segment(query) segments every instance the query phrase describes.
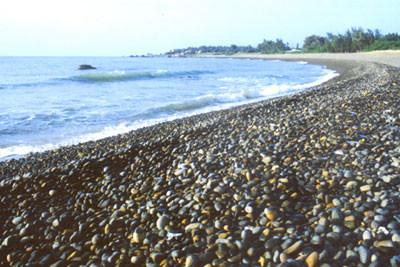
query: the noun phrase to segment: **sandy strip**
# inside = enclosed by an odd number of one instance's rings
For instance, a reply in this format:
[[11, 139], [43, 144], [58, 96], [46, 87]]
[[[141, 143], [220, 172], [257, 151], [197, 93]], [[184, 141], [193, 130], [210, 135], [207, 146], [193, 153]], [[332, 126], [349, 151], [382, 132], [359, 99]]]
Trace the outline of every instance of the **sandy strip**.
[[327, 53], [293, 54], [272, 55], [254, 54], [241, 54], [232, 56], [235, 58], [252, 58], [277, 60], [300, 61], [306, 61], [312, 63], [318, 64], [329, 65], [331, 60], [334, 62], [339, 60], [343, 62], [353, 61], [366, 62], [371, 62], [384, 64], [396, 67], [400, 67], [400, 51], [391, 50], [387, 51], [378, 51], [363, 53]]

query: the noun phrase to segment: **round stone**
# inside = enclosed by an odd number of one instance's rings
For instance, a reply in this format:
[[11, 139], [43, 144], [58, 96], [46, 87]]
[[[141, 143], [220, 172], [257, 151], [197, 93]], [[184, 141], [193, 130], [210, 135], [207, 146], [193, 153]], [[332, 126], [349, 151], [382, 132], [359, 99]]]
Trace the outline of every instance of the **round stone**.
[[168, 215], [163, 215], [159, 217], [156, 223], [156, 226], [158, 230], [163, 230], [169, 223], [170, 219]]

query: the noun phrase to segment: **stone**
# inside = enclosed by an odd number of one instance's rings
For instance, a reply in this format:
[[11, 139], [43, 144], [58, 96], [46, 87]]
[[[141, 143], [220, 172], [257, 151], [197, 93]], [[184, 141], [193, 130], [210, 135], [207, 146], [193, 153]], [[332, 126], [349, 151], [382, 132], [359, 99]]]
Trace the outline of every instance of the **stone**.
[[18, 216], [18, 217], [13, 218], [12, 222], [14, 225], [18, 225], [19, 224], [23, 221], [23, 217], [22, 216]]
[[143, 256], [132, 256], [130, 260], [132, 264], [137, 265], [141, 264], [142, 262], [143, 264], [144, 258]]
[[305, 261], [308, 267], [313, 267], [317, 266], [318, 262], [318, 256], [319, 258], [318, 252], [314, 251], [315, 252], [310, 253], [307, 257]]
[[288, 254], [288, 255], [296, 253], [302, 246], [304, 242], [303, 240], [300, 240], [296, 242], [284, 251], [284, 253]]
[[364, 185], [360, 187], [360, 191], [362, 192], [366, 192], [371, 191], [371, 185]]
[[369, 249], [363, 246], [360, 246], [358, 249], [359, 256], [361, 263], [366, 264], [369, 262], [370, 258], [370, 253]]
[[323, 225], [317, 225], [314, 230], [315, 230], [315, 233], [320, 234], [325, 233], [326, 229], [327, 228]]
[[357, 255], [357, 254], [355, 251], [351, 250], [347, 250], [346, 253], [346, 259], [351, 262], [356, 261], [358, 258], [359, 260], [359, 255]]
[[90, 65], [84, 64], [78, 66], [78, 70], [85, 70], [96, 69], [96, 68]]
[[316, 245], [320, 245], [322, 244], [322, 240], [320, 236], [318, 235], [314, 235], [311, 240], [311, 242], [310, 240], [311, 244]]
[[394, 242], [400, 244], [400, 234], [396, 233], [392, 235], [392, 242]]
[[163, 230], [169, 223], [170, 219], [168, 215], [163, 215], [159, 217], [156, 223], [156, 226], [158, 230]]
[[134, 232], [132, 238], [133, 243], [142, 243], [144, 240], [144, 234], [143, 230], [139, 227], [137, 227]]
[[356, 219], [354, 215], [349, 215], [344, 218], [344, 225], [350, 229], [355, 229], [356, 225]]
[[341, 210], [337, 208], [333, 208], [331, 211], [331, 221], [335, 224], [341, 224], [343, 220], [343, 216]]
[[153, 263], [160, 264], [162, 260], [166, 258], [166, 254], [165, 253], [157, 252], [151, 252], [150, 254], [150, 258], [155, 262]]
[[193, 267], [198, 266], [199, 262], [198, 258], [194, 255], [191, 254], [187, 256], [185, 262], [185, 267]]
[[393, 251], [394, 249], [394, 243], [390, 240], [381, 240], [383, 241], [378, 241], [374, 242], [374, 246], [383, 252], [387, 253]]
[[372, 236], [371, 231], [367, 230], [364, 231], [362, 236], [363, 240], [372, 240]]
[[275, 211], [269, 208], [265, 208], [264, 211], [265, 214], [268, 219], [268, 220], [273, 221], [278, 217], [278, 213]]
[[202, 224], [200, 223], [192, 223], [188, 225], [185, 228], [185, 232], [189, 232], [191, 231], [202, 227]]

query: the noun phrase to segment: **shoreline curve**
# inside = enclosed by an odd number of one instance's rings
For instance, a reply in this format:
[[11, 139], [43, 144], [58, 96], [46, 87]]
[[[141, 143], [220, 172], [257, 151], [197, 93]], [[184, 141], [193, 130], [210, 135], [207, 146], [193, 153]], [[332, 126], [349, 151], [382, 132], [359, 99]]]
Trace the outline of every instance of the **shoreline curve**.
[[65, 266], [72, 263], [78, 265], [180, 265], [193, 266], [241, 264], [268, 266], [299, 266], [372, 264], [377, 266], [398, 263], [400, 251], [400, 149], [400, 72], [398, 68], [382, 64], [360, 61], [339, 62], [335, 62], [343, 67], [342, 75], [327, 82], [299, 93], [224, 110], [197, 115], [144, 128], [125, 134], [32, 155], [25, 159], [0, 162], [0, 265], [44, 265]]

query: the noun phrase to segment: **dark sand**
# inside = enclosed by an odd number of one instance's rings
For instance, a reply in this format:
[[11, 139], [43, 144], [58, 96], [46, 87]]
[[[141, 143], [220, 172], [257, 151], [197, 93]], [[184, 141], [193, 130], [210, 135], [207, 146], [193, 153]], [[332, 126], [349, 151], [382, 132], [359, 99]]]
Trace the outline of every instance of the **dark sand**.
[[342, 75], [324, 84], [296, 94], [221, 111], [204, 114], [157, 125], [114, 137], [29, 156], [25, 159], [0, 162], [0, 266], [33, 266], [183, 266], [398, 266], [400, 262], [400, 76], [398, 68], [362, 60], [327, 59], [316, 57], [304, 60], [336, 69]]

